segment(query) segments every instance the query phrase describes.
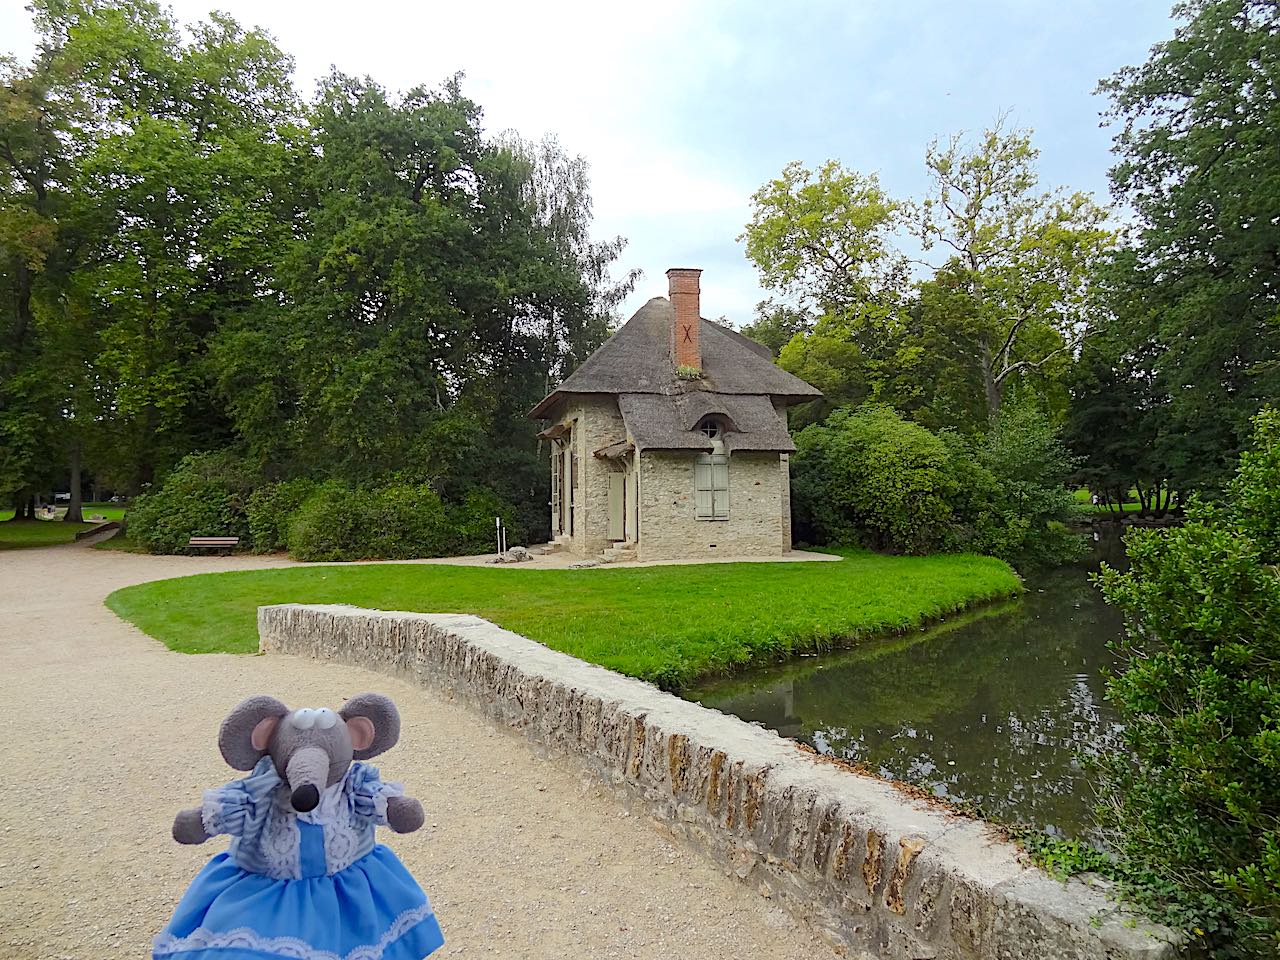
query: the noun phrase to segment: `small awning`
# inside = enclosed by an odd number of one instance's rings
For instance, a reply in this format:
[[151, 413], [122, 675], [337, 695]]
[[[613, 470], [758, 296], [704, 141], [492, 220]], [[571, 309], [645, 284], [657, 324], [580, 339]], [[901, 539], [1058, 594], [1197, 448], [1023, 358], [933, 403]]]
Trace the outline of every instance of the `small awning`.
[[565, 423], [559, 423], [551, 426], [540, 432], [537, 436], [541, 439], [557, 439], [571, 432], [571, 424]]
[[625, 440], [600, 448], [593, 453], [595, 457], [601, 459], [610, 459], [621, 458], [634, 449], [634, 445], [629, 441]]

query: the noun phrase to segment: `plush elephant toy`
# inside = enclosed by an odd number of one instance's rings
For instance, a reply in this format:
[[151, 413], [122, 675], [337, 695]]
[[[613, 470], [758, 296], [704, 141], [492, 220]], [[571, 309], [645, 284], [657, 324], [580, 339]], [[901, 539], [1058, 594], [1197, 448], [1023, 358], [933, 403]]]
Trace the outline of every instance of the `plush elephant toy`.
[[171, 833], [180, 844], [198, 844], [223, 833], [233, 837], [228, 850], [212, 858], [189, 887], [169, 924], [154, 941], [153, 958], [199, 960], [216, 955], [219, 960], [262, 960], [270, 957], [295, 958], [366, 957], [378, 960], [421, 960], [444, 943], [426, 895], [391, 850], [375, 841], [375, 826], [387, 826], [399, 834], [417, 830], [425, 819], [420, 801], [405, 795], [400, 785], [381, 781], [377, 769], [363, 762], [388, 750], [399, 740], [400, 718], [394, 703], [383, 695], [368, 693], [351, 698], [338, 712], [327, 708], [291, 710], [272, 696], [254, 696], [242, 702], [223, 721], [217, 742], [227, 764], [250, 775], [221, 788], [205, 791], [203, 805], [178, 812]]

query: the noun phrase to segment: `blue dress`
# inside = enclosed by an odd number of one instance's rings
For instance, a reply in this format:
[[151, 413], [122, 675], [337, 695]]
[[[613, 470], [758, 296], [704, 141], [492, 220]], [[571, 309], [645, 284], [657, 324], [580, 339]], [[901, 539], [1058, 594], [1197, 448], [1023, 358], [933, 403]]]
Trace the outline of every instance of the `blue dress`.
[[291, 809], [288, 792], [269, 757], [264, 757], [247, 778], [205, 793], [201, 816], [208, 835], [230, 834], [230, 849], [213, 857], [192, 882], [166, 928], [155, 938], [152, 957], [162, 960], [421, 960], [443, 944], [443, 937], [427, 897], [394, 853], [374, 840], [375, 826], [387, 825], [387, 798], [403, 794], [399, 785], [380, 781], [376, 767], [354, 762], [342, 780], [324, 790], [317, 808], [302, 815]]

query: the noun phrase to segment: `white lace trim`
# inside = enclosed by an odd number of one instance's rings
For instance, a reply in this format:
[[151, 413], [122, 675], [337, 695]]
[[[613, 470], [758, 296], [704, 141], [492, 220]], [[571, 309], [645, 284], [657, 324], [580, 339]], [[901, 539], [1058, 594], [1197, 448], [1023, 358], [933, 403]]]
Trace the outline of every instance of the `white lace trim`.
[[214, 791], [207, 791], [201, 807], [201, 822], [206, 835], [210, 838], [217, 837], [223, 833], [222, 818], [222, 804], [208, 795]]
[[154, 955], [161, 956], [204, 949], [235, 948], [255, 950], [291, 960], [381, 960], [386, 949], [411, 929], [433, 915], [430, 903], [401, 912], [377, 943], [357, 947], [345, 955], [317, 949], [299, 938], [285, 936], [277, 937], [266, 937], [247, 927], [224, 931], [213, 931], [200, 927], [185, 937], [177, 938], [170, 934], [160, 934], [154, 941]]
[[261, 872], [274, 879], [297, 879], [301, 877], [301, 843], [300, 832], [295, 814], [280, 803], [274, 803], [256, 843], [256, 848], [248, 852], [254, 859], [255, 872]]

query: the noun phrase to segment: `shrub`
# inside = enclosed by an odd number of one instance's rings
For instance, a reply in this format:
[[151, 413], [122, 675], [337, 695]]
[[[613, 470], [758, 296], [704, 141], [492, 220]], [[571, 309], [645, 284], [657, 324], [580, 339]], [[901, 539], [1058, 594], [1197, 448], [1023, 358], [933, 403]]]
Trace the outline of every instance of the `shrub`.
[[1036, 408], [1007, 406], [985, 436], [975, 441], [950, 434], [943, 437], [951, 452], [951, 468], [956, 481], [953, 501], [955, 546], [1001, 558], [1023, 571], [1055, 566], [1081, 559], [1087, 551], [1086, 539], [1065, 526], [1081, 512], [1067, 483], [1077, 462], [1067, 451], [1056, 428]]
[[187, 553], [189, 538], [196, 536], [239, 536], [242, 548], [251, 546], [250, 532], [246, 514], [246, 505], [251, 487], [250, 473], [240, 460], [227, 451], [187, 455], [166, 477], [158, 487], [135, 498], [130, 505], [128, 515], [129, 537], [144, 549], [153, 553]]
[[444, 506], [432, 487], [425, 484], [399, 484], [376, 488], [354, 488], [338, 483], [328, 483], [319, 487], [294, 514], [288, 525], [288, 543], [291, 556], [304, 561], [329, 561], [371, 559], [406, 559], [447, 555], [453, 548], [453, 537]]
[[288, 550], [288, 527], [293, 515], [316, 489], [316, 484], [308, 478], [296, 478], [288, 481], [268, 484], [255, 490], [248, 500], [246, 508], [247, 520], [254, 551], [260, 553]]
[[913, 554], [925, 553], [947, 544], [952, 513], [949, 502], [955, 486], [950, 470], [950, 453], [941, 440], [923, 427], [906, 421], [885, 406], [872, 405], [834, 411], [824, 424], [806, 427], [796, 438], [797, 451], [792, 462], [799, 533], [827, 543], [861, 542], [873, 548]]
[[1109, 681], [1109, 695], [1121, 713], [1129, 753], [1106, 756], [1099, 764], [1104, 817], [1116, 848], [1130, 863], [1128, 893], [1159, 918], [1193, 932], [1216, 957], [1274, 957], [1280, 949], [1280, 572], [1272, 565], [1280, 546], [1280, 417], [1269, 411], [1255, 419], [1254, 449], [1245, 454], [1223, 505], [1217, 508], [1193, 501], [1185, 526], [1168, 531], [1134, 530], [1125, 539], [1132, 568], [1126, 574], [1104, 566], [1100, 580], [1106, 599], [1124, 612], [1127, 635], [1115, 645], [1123, 665]]
[[448, 512], [452, 533], [452, 551], [461, 554], [478, 554], [496, 551], [496, 539], [495, 518], [500, 517], [507, 528], [509, 546], [515, 546], [523, 537], [523, 531], [518, 522], [515, 508], [487, 489], [478, 489], [467, 493], [462, 503], [450, 506]]

